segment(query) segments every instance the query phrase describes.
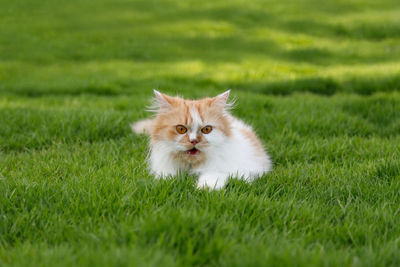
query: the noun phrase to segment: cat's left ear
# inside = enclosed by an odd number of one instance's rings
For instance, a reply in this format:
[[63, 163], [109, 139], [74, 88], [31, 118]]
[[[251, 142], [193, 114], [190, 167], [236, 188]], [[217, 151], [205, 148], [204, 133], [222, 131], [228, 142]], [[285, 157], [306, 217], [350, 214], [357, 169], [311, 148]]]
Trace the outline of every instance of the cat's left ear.
[[223, 93], [216, 96], [214, 99], [213, 105], [217, 105], [224, 108], [225, 107], [228, 105], [228, 106], [231, 105], [227, 102], [229, 97], [230, 93], [231, 90], [228, 90]]
[[155, 94], [154, 102], [152, 106], [152, 109], [155, 111], [164, 111], [170, 109], [171, 105], [172, 105], [174, 100], [173, 98], [162, 93], [154, 89], [154, 96]]

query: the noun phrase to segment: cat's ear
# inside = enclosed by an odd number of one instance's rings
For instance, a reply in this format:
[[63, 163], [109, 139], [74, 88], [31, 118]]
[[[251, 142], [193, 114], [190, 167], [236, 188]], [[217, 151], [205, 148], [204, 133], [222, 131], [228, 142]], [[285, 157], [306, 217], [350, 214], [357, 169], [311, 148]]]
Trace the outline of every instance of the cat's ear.
[[215, 97], [214, 98], [213, 105], [219, 106], [223, 108], [225, 108], [231, 105], [232, 104], [228, 103], [228, 99], [230, 94], [230, 90], [228, 90], [223, 93], [218, 95]]
[[158, 112], [159, 111], [164, 111], [170, 109], [173, 102], [173, 98], [162, 93], [154, 89], [154, 95], [155, 95], [153, 103], [150, 109], [152, 111]]

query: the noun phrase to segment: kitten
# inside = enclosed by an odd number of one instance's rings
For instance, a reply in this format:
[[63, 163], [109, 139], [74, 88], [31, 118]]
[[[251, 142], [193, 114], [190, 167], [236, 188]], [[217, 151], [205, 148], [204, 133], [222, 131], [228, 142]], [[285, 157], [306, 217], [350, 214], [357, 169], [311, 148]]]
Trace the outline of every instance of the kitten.
[[197, 184], [199, 188], [207, 187], [217, 189], [222, 188], [229, 177], [237, 177], [249, 181], [271, 170], [271, 162], [260, 141], [250, 127], [240, 120], [232, 116], [229, 112], [232, 104], [227, 102], [231, 90], [223, 93], [213, 98], [206, 98], [198, 100], [186, 100], [179, 97], [171, 97], [154, 90], [155, 98], [152, 110], [156, 113], [155, 118], [138, 121], [131, 126], [135, 133], [145, 133], [150, 135], [150, 153], [149, 160], [152, 173], [161, 178], [176, 174], [181, 171], [188, 171], [199, 176]]

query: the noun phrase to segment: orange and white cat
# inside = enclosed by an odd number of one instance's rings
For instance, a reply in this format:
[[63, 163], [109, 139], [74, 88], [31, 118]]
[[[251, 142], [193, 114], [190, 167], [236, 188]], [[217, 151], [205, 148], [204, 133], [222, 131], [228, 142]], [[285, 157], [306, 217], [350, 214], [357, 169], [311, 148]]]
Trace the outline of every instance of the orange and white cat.
[[207, 187], [215, 189], [219, 189], [223, 187], [229, 177], [236, 177], [249, 181], [264, 174], [271, 169], [271, 162], [260, 141], [250, 127], [240, 120], [232, 116], [229, 112], [231, 104], [227, 102], [230, 92], [229, 90], [215, 97], [196, 100], [188, 100], [178, 97], [171, 97], [154, 90], [155, 95], [154, 104], [151, 110], [156, 113], [155, 118], [138, 121], [131, 126], [135, 133], [145, 133], [150, 135], [150, 152], [149, 161], [152, 173], [161, 178], [175, 175], [182, 171], [187, 171], [199, 176], [197, 184], [199, 188]]

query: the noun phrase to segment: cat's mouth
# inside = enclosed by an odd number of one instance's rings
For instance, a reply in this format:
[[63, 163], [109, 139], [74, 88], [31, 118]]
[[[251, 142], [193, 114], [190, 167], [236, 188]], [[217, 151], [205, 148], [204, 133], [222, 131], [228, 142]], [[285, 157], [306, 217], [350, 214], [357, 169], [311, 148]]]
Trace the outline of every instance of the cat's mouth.
[[192, 156], [198, 155], [200, 151], [196, 148], [194, 147], [191, 149], [186, 151], [186, 153]]

